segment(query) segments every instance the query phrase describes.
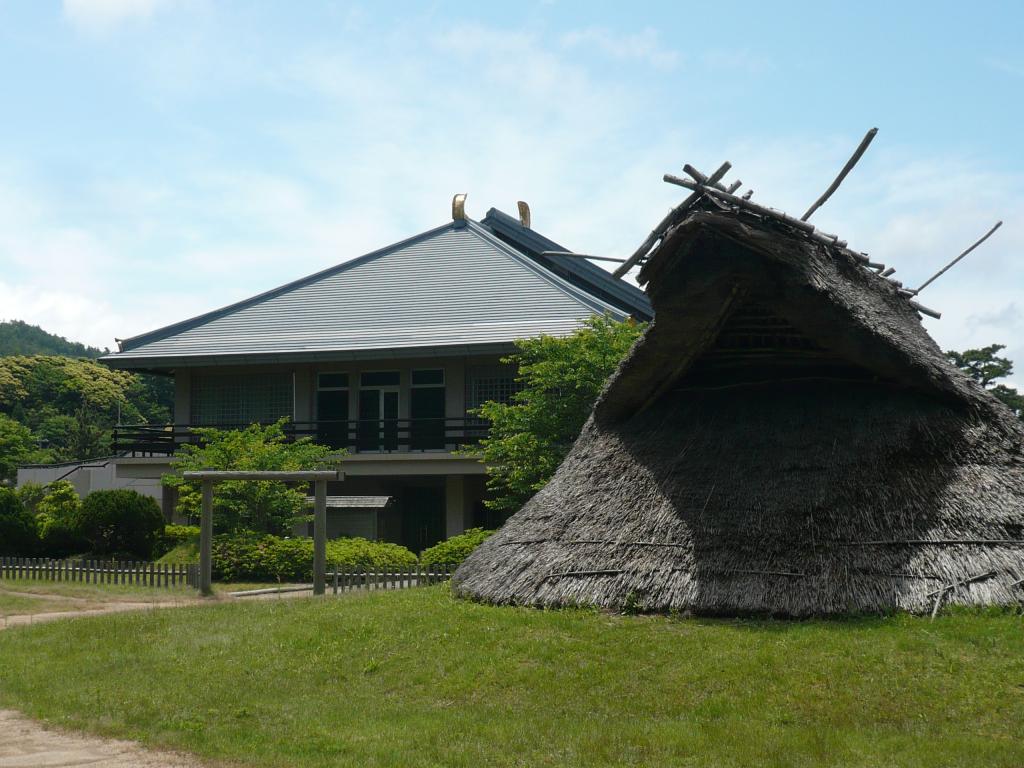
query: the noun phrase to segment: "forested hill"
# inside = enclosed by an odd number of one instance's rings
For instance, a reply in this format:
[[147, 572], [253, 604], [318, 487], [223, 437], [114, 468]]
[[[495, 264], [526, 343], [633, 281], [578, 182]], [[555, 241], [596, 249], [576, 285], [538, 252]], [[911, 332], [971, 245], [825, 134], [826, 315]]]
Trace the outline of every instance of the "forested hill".
[[105, 353], [103, 350], [81, 344], [47, 332], [41, 328], [19, 320], [0, 321], [0, 356], [15, 355], [55, 355], [73, 357], [96, 358]]
[[14, 480], [17, 467], [22, 464], [67, 462], [110, 455], [112, 431], [117, 423], [139, 423], [162, 424], [170, 421], [173, 408], [173, 378], [166, 376], [142, 375], [111, 369], [95, 359], [102, 354], [101, 350], [68, 340], [21, 321], [0, 322], [0, 486]]

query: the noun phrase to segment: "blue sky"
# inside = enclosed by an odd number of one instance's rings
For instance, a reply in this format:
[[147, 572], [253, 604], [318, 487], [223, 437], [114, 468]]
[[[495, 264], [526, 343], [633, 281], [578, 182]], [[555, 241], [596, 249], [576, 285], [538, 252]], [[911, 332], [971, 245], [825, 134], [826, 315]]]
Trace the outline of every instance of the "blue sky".
[[868, 127], [881, 129], [867, 156], [814, 222], [896, 269], [914, 286], [1002, 218], [1006, 224], [990, 242], [921, 296], [945, 315], [927, 326], [945, 348], [1005, 342], [1024, 373], [1024, 151], [1024, 4], [979, 2], [649, 3], [239, 3], [196, 0], [0, 0], [0, 318], [19, 318], [100, 346], [258, 292], [444, 222], [454, 192], [467, 192], [470, 216], [529, 200], [536, 229], [582, 252], [621, 256], [632, 251], [683, 192], [660, 181], [687, 162], [708, 170], [727, 158], [758, 201], [799, 215], [829, 182]]

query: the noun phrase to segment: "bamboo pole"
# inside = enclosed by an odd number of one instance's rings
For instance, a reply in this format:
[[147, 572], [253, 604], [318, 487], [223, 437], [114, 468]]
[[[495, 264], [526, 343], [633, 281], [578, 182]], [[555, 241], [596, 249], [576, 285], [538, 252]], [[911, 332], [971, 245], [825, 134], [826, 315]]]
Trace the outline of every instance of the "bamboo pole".
[[915, 290], [913, 294], [918, 294], [925, 288], [946, 272], [979, 246], [1001, 227], [1003, 222], [1000, 220], [983, 236], [938, 272], [931, 277]]
[[[652, 231], [638, 249], [619, 267], [612, 273], [614, 277], [620, 278], [624, 275], [644, 257], [648, 254], [655, 242], [663, 236], [667, 228], [675, 219], [677, 212], [685, 210], [699, 198], [700, 193], [695, 193], [690, 195], [679, 205], [672, 209]], [[731, 163], [726, 160], [709, 178], [709, 182], [716, 183], [726, 174], [731, 167]]]
[[825, 203], [838, 188], [845, 178], [861, 158], [868, 147], [874, 138], [878, 131], [877, 127], [869, 130], [865, 135], [860, 144], [834, 181], [823, 194], [808, 210], [800, 220], [807, 221], [813, 213]]

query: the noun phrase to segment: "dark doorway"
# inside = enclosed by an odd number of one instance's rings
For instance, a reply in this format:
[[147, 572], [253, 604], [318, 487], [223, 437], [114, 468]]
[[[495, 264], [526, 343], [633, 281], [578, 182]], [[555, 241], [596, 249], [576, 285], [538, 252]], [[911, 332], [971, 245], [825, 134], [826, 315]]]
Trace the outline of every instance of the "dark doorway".
[[336, 449], [349, 447], [348, 429], [349, 407], [349, 394], [348, 389], [334, 388], [330, 389], [322, 388], [317, 391], [317, 438], [319, 443]]
[[398, 393], [397, 389], [362, 389], [359, 393], [359, 410], [358, 449], [363, 451], [382, 450], [392, 451], [398, 448]]
[[401, 493], [402, 507], [401, 543], [416, 554], [437, 543], [445, 538], [445, 492], [443, 488], [415, 487], [406, 489]]
[[443, 387], [426, 387], [422, 388], [413, 388], [410, 393], [411, 438], [411, 448], [415, 450], [440, 449], [445, 448], [445, 391]]

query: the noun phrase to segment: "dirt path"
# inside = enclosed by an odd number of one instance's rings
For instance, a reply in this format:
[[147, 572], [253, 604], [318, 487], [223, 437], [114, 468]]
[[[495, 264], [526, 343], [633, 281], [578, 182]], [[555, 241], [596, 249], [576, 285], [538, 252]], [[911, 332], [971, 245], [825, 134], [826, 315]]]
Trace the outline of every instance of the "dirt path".
[[[201, 768], [202, 764], [196, 759], [172, 753], [151, 751], [135, 743], [75, 734], [45, 727], [15, 711], [0, 709], [0, 768], [73, 768], [79, 766], [90, 766], [94, 768]], [[198, 599], [178, 602], [109, 602], [98, 607], [75, 611], [59, 611], [8, 616], [0, 621], [0, 630], [18, 626], [63, 619], [136, 610], [149, 610], [203, 604]], [[90, 605], [96, 602], [88, 599], [70, 598]], [[24, 593], [35, 598], [39, 595]]]
[[78, 766], [91, 766], [95, 768], [199, 768], [202, 764], [191, 758], [176, 754], [147, 750], [135, 743], [78, 735], [45, 728], [16, 712], [0, 709], [0, 768], [70, 768]]

